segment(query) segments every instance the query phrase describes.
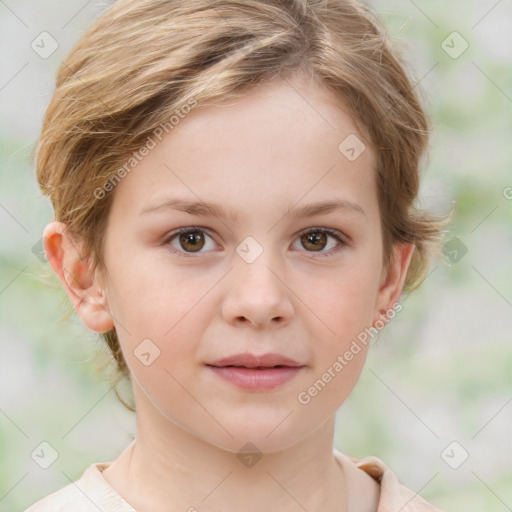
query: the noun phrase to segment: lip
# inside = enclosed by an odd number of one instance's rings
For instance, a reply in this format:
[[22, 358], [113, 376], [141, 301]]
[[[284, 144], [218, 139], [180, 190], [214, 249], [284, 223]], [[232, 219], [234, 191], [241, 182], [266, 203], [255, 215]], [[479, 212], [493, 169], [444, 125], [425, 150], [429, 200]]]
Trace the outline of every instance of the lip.
[[261, 355], [255, 355], [248, 353], [242, 353], [240, 354], [236, 354], [207, 364], [209, 365], [218, 367], [237, 366], [249, 368], [264, 367], [268, 368], [278, 366], [297, 367], [302, 365], [293, 359], [274, 353], [269, 353]]
[[259, 356], [251, 354], [239, 354], [218, 360], [212, 363], [206, 365], [210, 370], [218, 376], [236, 386], [246, 390], [259, 391], [270, 390], [282, 385], [289, 381], [299, 373], [305, 366], [290, 358], [277, 354], [270, 353]]
[[304, 368], [303, 366], [289, 367], [285, 366], [281, 367], [261, 369], [229, 366], [224, 367], [208, 366], [209, 369], [218, 376], [236, 386], [246, 390], [259, 391], [270, 390], [282, 385], [289, 381], [299, 373]]

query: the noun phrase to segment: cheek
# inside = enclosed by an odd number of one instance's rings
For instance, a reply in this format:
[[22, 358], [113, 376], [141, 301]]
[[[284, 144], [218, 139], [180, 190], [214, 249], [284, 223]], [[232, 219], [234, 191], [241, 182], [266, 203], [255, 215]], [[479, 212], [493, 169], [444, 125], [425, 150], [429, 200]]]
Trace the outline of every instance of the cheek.
[[165, 250], [155, 249], [154, 253], [146, 251], [138, 257], [132, 257], [127, 264], [118, 266], [114, 279], [112, 311], [114, 316], [118, 315], [120, 321], [124, 321], [140, 333], [145, 330], [147, 336], [152, 335], [158, 338], [168, 338], [179, 327], [182, 322], [188, 322], [189, 314], [200, 304], [201, 300], [215, 284], [215, 278], [206, 271], [201, 274], [199, 269], [173, 264], [165, 258]]
[[327, 411], [334, 412], [344, 401], [355, 387], [362, 371], [372, 338], [370, 329], [373, 311], [373, 301], [375, 297], [374, 277], [368, 272], [360, 272], [354, 272], [330, 281], [322, 289], [310, 287], [307, 303], [314, 305], [314, 311], [319, 318], [312, 317], [312, 321], [319, 326], [317, 334], [313, 339], [314, 363], [309, 377], [297, 395], [297, 401], [312, 416], [319, 417]]
[[172, 314], [164, 308], [160, 309], [156, 308], [129, 323], [131, 335], [122, 337], [120, 341], [126, 362], [132, 375], [139, 385], [151, 399], [164, 416], [186, 419], [195, 405], [186, 391], [192, 389], [197, 376], [197, 360], [198, 346], [205, 328], [200, 323], [206, 313], [197, 307]]
[[[370, 261], [361, 261], [336, 273], [331, 272], [331, 279], [316, 280], [317, 287], [312, 281], [305, 282], [301, 292], [305, 303], [310, 306], [315, 315], [305, 311], [313, 324], [318, 326], [313, 346], [315, 363], [310, 381], [303, 390], [307, 393], [306, 400], [310, 399], [312, 410], [318, 407], [316, 414], [320, 414], [322, 405], [335, 408], [341, 404], [356, 385], [363, 367], [371, 340], [371, 325], [377, 287], [377, 273], [369, 267]], [[312, 326], [309, 331], [314, 331]]]
[[136, 260], [132, 260], [129, 268], [119, 268], [112, 296], [112, 310], [125, 359], [130, 370], [144, 387], [154, 388], [155, 391], [165, 389], [171, 393], [175, 383], [172, 376], [181, 381], [192, 378], [193, 361], [197, 358], [198, 346], [208, 323], [211, 319], [212, 308], [207, 309], [207, 294], [218, 279], [191, 277], [191, 271], [179, 267], [167, 268], [160, 263], [149, 264], [147, 260], [138, 265]]
[[303, 281], [301, 287], [294, 290], [304, 303], [312, 311], [307, 314], [317, 320], [323, 339], [330, 341], [333, 347], [347, 341], [347, 339], [356, 336], [362, 330], [371, 325], [378, 283], [376, 273], [363, 263], [358, 265], [346, 266], [337, 270], [330, 269], [328, 274]]

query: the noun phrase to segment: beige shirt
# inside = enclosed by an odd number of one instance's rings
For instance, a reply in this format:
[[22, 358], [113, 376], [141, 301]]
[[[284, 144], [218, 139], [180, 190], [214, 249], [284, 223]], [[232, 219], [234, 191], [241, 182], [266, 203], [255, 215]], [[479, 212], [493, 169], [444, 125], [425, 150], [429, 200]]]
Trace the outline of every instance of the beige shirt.
[[[123, 499], [102, 475], [102, 471], [108, 467], [113, 461], [108, 462], [95, 463], [88, 467], [79, 479], [68, 485], [41, 499], [28, 508], [24, 512], [136, 512], [136, 510]], [[359, 459], [349, 457], [334, 448], [334, 456], [341, 463], [351, 463], [371, 476], [380, 484], [380, 497], [377, 512], [442, 512], [437, 508], [431, 505], [418, 495], [404, 486], [400, 484], [394, 473], [377, 457], [369, 456]]]

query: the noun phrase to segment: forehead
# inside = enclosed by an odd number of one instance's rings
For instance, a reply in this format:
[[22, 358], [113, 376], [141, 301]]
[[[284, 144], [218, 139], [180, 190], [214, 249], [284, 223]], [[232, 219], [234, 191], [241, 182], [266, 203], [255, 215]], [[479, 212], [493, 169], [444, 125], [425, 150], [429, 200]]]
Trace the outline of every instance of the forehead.
[[[341, 97], [312, 80], [299, 75], [292, 79], [282, 79], [263, 83], [211, 104], [196, 109], [186, 116], [174, 131], [184, 138], [190, 136], [189, 143], [194, 143], [194, 134], [208, 134], [208, 138], [226, 142], [244, 149], [255, 146], [256, 142], [268, 142], [266, 147], [259, 146], [261, 155], [279, 153], [279, 148], [288, 149], [281, 140], [285, 138], [308, 143], [306, 147], [317, 147], [320, 140], [326, 137], [325, 146], [329, 144], [338, 150], [338, 143], [350, 134], [358, 134], [350, 114]], [[200, 145], [209, 141], [196, 139]], [[373, 155], [369, 153], [366, 158], [371, 161]], [[231, 137], [237, 129], [237, 138]], [[296, 152], [302, 149], [297, 145]]]
[[353, 161], [343, 153], [347, 139], [351, 145], [361, 138], [340, 99], [315, 83], [297, 79], [275, 81], [259, 85], [244, 93], [193, 109], [160, 141], [154, 136], [155, 147], [116, 188], [114, 206], [126, 210], [122, 214], [139, 213], [167, 195], [197, 201], [210, 201], [235, 207], [243, 218], [244, 209], [261, 208], [262, 201], [270, 207], [277, 205], [285, 206], [303, 200], [309, 203], [337, 195], [353, 201], [365, 203], [367, 209], [372, 209], [371, 202], [375, 199], [374, 172], [375, 162], [373, 152], [369, 146]]

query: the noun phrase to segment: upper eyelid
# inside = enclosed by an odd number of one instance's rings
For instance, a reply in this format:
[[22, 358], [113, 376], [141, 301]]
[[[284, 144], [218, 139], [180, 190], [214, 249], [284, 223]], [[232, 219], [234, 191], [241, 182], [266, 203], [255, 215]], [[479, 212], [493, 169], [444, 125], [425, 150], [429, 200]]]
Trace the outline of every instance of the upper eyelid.
[[[186, 226], [184, 227], [175, 229], [168, 234], [167, 238], [171, 238], [180, 234], [184, 232], [189, 232], [200, 231], [212, 236], [213, 231], [209, 228], [200, 226]], [[331, 232], [339, 235], [343, 237], [348, 239], [350, 237], [340, 230], [336, 228], [332, 228], [324, 226], [313, 226], [308, 228], [304, 228], [296, 233], [295, 237], [296, 236], [312, 231], [322, 231]]]

